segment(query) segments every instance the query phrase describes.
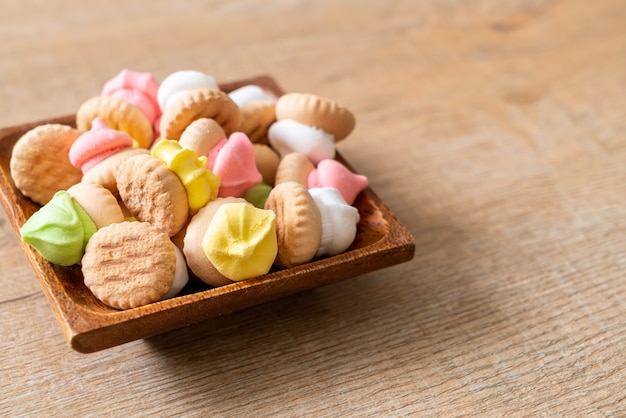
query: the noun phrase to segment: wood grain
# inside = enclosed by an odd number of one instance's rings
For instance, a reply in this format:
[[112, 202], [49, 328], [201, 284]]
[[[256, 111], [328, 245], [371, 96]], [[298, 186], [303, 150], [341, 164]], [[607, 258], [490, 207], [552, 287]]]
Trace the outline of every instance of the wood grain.
[[338, 148], [356, 169], [369, 177], [371, 186], [416, 238], [416, 252], [413, 261], [162, 335], [85, 356], [69, 349], [4, 212], [0, 212], [0, 330], [1, 416], [33, 415], [342, 416], [626, 416], [626, 128], [626, 4], [620, 0], [582, 1], [372, 1], [262, 2], [246, 1], [128, 2], [24, 1], [1, 5], [0, 31], [0, 127], [72, 113], [122, 67], [152, 72], [160, 79], [179, 68], [201, 69], [224, 81], [271, 73], [286, 91], [314, 92], [341, 101], [357, 115], [357, 129]]

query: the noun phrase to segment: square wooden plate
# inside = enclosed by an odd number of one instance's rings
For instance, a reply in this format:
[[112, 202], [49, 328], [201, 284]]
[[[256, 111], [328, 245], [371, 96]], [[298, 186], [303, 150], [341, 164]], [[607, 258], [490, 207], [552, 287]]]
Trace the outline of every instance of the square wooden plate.
[[[89, 353], [176, 329], [293, 294], [410, 260], [414, 256], [415, 246], [413, 237], [371, 189], [367, 188], [358, 197], [354, 205], [359, 209], [361, 219], [358, 225], [356, 239], [348, 250], [336, 256], [324, 258], [296, 267], [270, 273], [260, 277], [216, 288], [189, 286], [177, 297], [128, 310], [120, 311], [107, 307], [96, 299], [85, 286], [79, 266], [62, 267], [51, 264], [43, 258], [30, 246], [20, 242], [34, 270], [42, 288], [59, 321], [69, 345], [78, 352]], [[61, 117], [0, 129], [0, 187], [2, 203], [18, 237], [20, 227], [39, 207], [16, 189], [10, 173], [10, 160], [13, 147], [22, 134], [43, 123], [62, 123], [74, 126], [75, 115]], [[278, 97], [283, 92], [271, 77], [259, 77], [222, 84], [221, 88], [227, 92], [247, 84], [256, 84]], [[339, 154], [336, 158], [352, 169]]]

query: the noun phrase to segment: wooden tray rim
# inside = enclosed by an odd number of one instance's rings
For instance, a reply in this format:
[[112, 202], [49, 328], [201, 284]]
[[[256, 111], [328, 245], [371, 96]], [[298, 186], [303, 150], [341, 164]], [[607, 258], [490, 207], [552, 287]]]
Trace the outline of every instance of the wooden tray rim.
[[[20, 240], [21, 245], [58, 320], [69, 345], [78, 352], [87, 353], [93, 352], [176, 329], [218, 316], [247, 308], [282, 297], [349, 278], [382, 268], [408, 261], [413, 257], [415, 249], [414, 239], [408, 231], [369, 187], [363, 192], [382, 213], [387, 226], [387, 232], [380, 240], [361, 248], [285, 270], [274, 272], [254, 279], [184, 295], [128, 310], [100, 313], [87, 310], [67, 297], [61, 285], [53, 282], [58, 279], [56, 268], [31, 247]], [[0, 176], [3, 183], [11, 186], [2, 188], [0, 198], [14, 230], [19, 239], [19, 229], [26, 220], [26, 215], [18, 203], [16, 190], [8, 173], [1, 169]], [[0, 129], [0, 141], [45, 123], [60, 123], [72, 125], [76, 115], [64, 115]], [[279, 95], [283, 92], [274, 79], [268, 76], [260, 76], [219, 85], [226, 91], [248, 84], [257, 84]], [[338, 152], [337, 159], [352, 169]]]

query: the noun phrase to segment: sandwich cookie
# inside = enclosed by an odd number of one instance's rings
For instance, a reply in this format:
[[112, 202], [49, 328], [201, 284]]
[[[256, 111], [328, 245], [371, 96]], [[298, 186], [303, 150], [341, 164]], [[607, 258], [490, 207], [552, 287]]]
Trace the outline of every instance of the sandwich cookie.
[[335, 143], [345, 138], [354, 129], [355, 123], [354, 115], [346, 108], [331, 100], [313, 94], [297, 93], [288, 93], [279, 98], [275, 107], [276, 122], [271, 125], [268, 131], [269, 143], [283, 156], [290, 152], [298, 152], [304, 154], [315, 164], [324, 159], [333, 159], [336, 153]]

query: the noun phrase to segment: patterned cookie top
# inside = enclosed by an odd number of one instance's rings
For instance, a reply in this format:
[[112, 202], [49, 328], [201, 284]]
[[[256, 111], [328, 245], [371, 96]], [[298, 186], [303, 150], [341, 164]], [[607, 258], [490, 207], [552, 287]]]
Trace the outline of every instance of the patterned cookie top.
[[305, 186], [296, 182], [287, 182], [276, 185], [270, 193], [265, 205], [265, 209], [272, 209], [276, 215], [276, 230], [278, 242], [278, 248], [277, 265], [288, 268], [309, 262], [315, 256], [320, 244], [322, 232], [321, 215], [315, 202]]
[[107, 305], [119, 309], [133, 308], [160, 300], [168, 291], [173, 283], [176, 266], [176, 255], [174, 246], [167, 235], [147, 222], [123, 222], [110, 225], [99, 230], [91, 237], [82, 260], [82, 269], [85, 284], [97, 298]]
[[340, 105], [335, 101], [312, 94], [306, 93], [289, 93], [280, 97], [277, 102], [275, 111], [277, 120], [290, 119], [306, 125], [313, 126], [323, 130], [333, 135], [336, 141], [340, 141], [349, 135], [355, 127], [356, 121], [354, 115], [346, 108]]
[[179, 140], [184, 130], [194, 121], [201, 118], [207, 118], [215, 120], [224, 130], [227, 136], [239, 129], [239, 108], [229, 97], [226, 93], [216, 89], [206, 88], [202, 88], [190, 91], [170, 105], [164, 111], [160, 123], [160, 127], [161, 137], [165, 139]]
[[170, 236], [174, 235], [180, 231], [187, 221], [189, 210], [185, 188], [175, 173], [169, 170], [161, 160], [150, 155], [140, 154], [127, 159], [120, 164], [116, 172], [116, 180], [120, 197], [126, 207], [137, 220], [150, 223]]

